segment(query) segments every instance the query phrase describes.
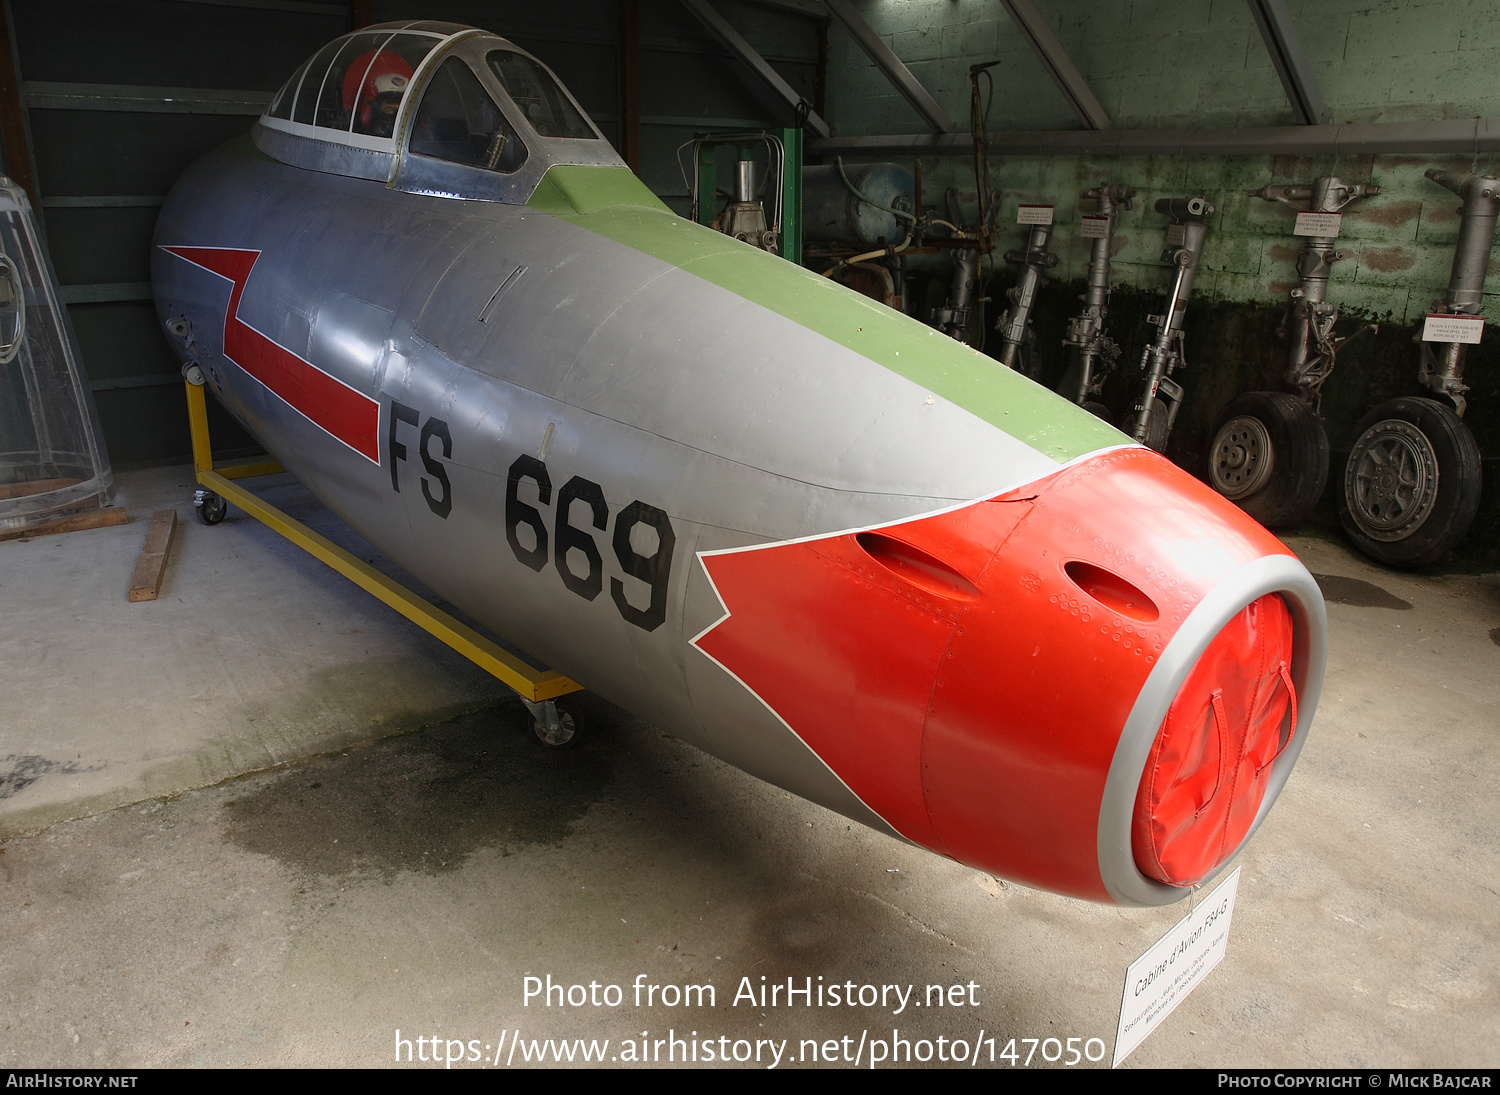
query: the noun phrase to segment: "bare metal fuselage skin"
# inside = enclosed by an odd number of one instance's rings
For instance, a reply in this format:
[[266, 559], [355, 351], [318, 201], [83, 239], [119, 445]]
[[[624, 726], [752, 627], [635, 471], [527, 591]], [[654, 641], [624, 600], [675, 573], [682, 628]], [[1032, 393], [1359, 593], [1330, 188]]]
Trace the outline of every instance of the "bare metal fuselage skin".
[[[1300, 750], [1322, 678], [1324, 620], [1315, 584], [1282, 546], [1232, 506], [1085, 412], [959, 344], [780, 260], [671, 215], [616, 162], [546, 164], [544, 141], [532, 132], [534, 180], [502, 200], [467, 200], [279, 161], [244, 139], [203, 158], [180, 179], [159, 219], [152, 268], [159, 312], [218, 398], [307, 487], [359, 533], [442, 597], [578, 682], [732, 764], [869, 825], [998, 874], [1090, 899], [1142, 905], [1168, 902], [1223, 865], [1269, 810]], [[1285, 729], [1254, 757], [1245, 732], [1216, 738], [1217, 759], [1171, 759], [1169, 714], [1191, 701], [1212, 715], [1234, 689]], [[1225, 848], [1201, 855], [1178, 840], [1214, 802], [1242, 813]], [[1223, 638], [1250, 622], [1243, 650], [1262, 650], [1257, 614], [1269, 598], [1278, 607], [1284, 654], [1262, 665]], [[1224, 773], [1238, 763], [1254, 787], [1233, 804]]]
[[[190, 168], [160, 216], [154, 274], [163, 314], [188, 316], [211, 390], [317, 497], [423, 583], [529, 652], [601, 694], [744, 769], [889, 832], [795, 737], [774, 722], [752, 741], [720, 729], [765, 716], [761, 705], [688, 644], [724, 613], [694, 555], [886, 522], [980, 498], [1055, 470], [1057, 463], [813, 332], [659, 260], [522, 206], [396, 193], [370, 181], [308, 171], [273, 162], [242, 141]], [[380, 464], [333, 436], [225, 360], [220, 335], [232, 285], [164, 249], [168, 245], [211, 240], [216, 247], [260, 252], [238, 304], [238, 319], [380, 405]], [[648, 628], [619, 609], [614, 582], [632, 610], [652, 609], [652, 583], [626, 574], [611, 541], [621, 511], [638, 501], [669, 514], [672, 539], [663, 620]], [[609, 512], [602, 525], [576, 491], [564, 522], [591, 534], [600, 565], [575, 548], [558, 568], [558, 497], [575, 476], [599, 487]], [[643, 557], [661, 551], [644, 529], [633, 536]], [[535, 465], [544, 466], [552, 497], [545, 504]], [[518, 559], [511, 536], [534, 561]]]

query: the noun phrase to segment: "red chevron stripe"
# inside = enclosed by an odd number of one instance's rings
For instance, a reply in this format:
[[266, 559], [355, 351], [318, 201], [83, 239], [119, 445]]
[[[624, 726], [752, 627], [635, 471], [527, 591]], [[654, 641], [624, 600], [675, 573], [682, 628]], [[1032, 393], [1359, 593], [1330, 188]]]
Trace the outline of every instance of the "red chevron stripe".
[[260, 251], [201, 247], [164, 247], [163, 249], [232, 282], [223, 335], [224, 355], [306, 418], [371, 461], [379, 465], [379, 403], [284, 348], [238, 318], [240, 300]]

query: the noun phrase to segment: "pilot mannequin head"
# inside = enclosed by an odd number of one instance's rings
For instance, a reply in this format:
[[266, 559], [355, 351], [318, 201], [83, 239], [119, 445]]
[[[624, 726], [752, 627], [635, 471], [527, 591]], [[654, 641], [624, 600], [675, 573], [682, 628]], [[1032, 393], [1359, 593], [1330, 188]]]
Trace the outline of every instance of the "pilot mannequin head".
[[414, 71], [401, 57], [387, 51], [376, 54], [372, 51], [355, 59], [346, 72], [343, 89], [344, 109], [353, 113], [353, 131], [387, 138], [393, 134], [396, 114]]
[[372, 134], [380, 136], [390, 136], [393, 131], [395, 116], [409, 82], [408, 77], [395, 73], [385, 73], [374, 80], [375, 95], [373, 101], [370, 124]]

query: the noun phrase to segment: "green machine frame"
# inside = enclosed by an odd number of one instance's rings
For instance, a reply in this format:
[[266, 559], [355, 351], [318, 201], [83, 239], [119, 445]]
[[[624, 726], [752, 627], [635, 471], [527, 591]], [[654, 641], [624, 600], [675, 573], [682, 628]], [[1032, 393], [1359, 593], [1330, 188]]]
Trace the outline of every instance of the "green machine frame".
[[[734, 146], [737, 157], [746, 155], [755, 141], [769, 137], [779, 141], [783, 151], [781, 187], [781, 257], [798, 265], [802, 264], [802, 187], [803, 133], [800, 128], [769, 129], [695, 133], [697, 193], [700, 197], [693, 207], [693, 217], [699, 224], [708, 225], [715, 219], [717, 204], [712, 199], [718, 187], [718, 147]], [[704, 201], [701, 195], [710, 195], [710, 200]]]

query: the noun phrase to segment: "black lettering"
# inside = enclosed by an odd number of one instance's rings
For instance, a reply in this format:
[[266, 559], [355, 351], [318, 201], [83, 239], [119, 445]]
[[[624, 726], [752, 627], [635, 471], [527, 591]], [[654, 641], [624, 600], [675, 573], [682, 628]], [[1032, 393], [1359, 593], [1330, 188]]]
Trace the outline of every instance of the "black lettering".
[[393, 491], [399, 492], [398, 467], [397, 462], [407, 460], [407, 450], [405, 445], [397, 440], [398, 425], [403, 422], [415, 426], [419, 423], [419, 411], [392, 399], [388, 425], [388, 458], [390, 462], [390, 472]]
[[441, 498], [434, 498], [426, 476], [422, 477], [421, 486], [423, 495], [432, 512], [444, 520], [448, 517], [452, 508], [450, 480], [442, 463], [429, 452], [429, 441], [435, 437], [441, 441], [441, 454], [443, 459], [450, 459], [452, 455], [451, 436], [447, 422], [431, 416], [422, 427], [419, 438], [419, 448], [423, 463], [428, 473], [442, 486]]
[[[651, 632], [665, 621], [670, 566], [675, 546], [675, 535], [666, 512], [636, 499], [622, 510], [616, 520], [613, 542], [615, 554], [625, 574], [647, 583], [651, 589], [648, 608], [639, 609], [631, 605], [626, 598], [624, 583], [619, 579], [611, 578], [611, 596], [626, 622]], [[658, 541], [656, 551], [649, 556], [638, 553], [630, 543], [631, 532], [637, 524], [646, 524], [655, 530]]]
[[[522, 479], [531, 479], [538, 485], [539, 501], [544, 505], [550, 504], [552, 492], [550, 478], [545, 464], [530, 455], [522, 454], [513, 462], [508, 471], [505, 516], [505, 529], [506, 537], [517, 559], [533, 571], [540, 572], [546, 564], [548, 556], [548, 539], [544, 521], [537, 509], [518, 500], [518, 485]], [[534, 532], [535, 548], [524, 548], [516, 532], [520, 524], [528, 525]]]
[[[565, 586], [572, 592], [592, 601], [602, 590], [602, 558], [591, 534], [569, 524], [571, 504], [577, 499], [590, 505], [593, 528], [604, 530], [609, 516], [601, 486], [579, 476], [573, 476], [559, 492], [555, 526], [555, 562]], [[569, 552], [577, 550], [587, 558], [588, 571], [586, 576], [581, 577], [573, 572], [568, 561]]]

